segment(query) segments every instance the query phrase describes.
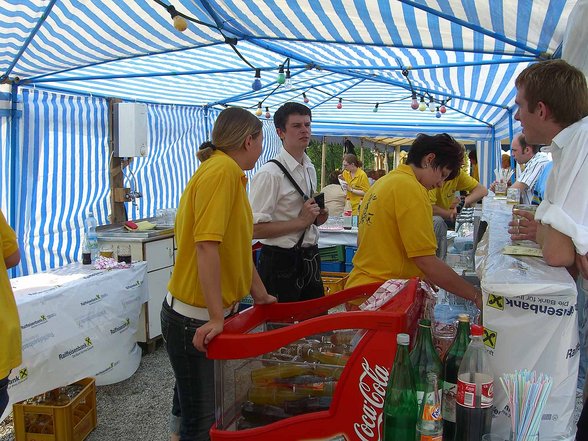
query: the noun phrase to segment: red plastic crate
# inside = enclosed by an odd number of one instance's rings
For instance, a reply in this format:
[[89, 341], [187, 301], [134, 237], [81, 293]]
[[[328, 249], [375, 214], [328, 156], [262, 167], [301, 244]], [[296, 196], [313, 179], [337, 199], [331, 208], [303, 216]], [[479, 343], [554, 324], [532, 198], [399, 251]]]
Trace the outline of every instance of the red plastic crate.
[[[217, 360], [217, 400], [223, 397], [225, 385], [218, 383], [219, 373], [228, 369], [221, 360], [234, 360], [237, 364], [276, 350], [288, 344], [312, 335], [336, 330], [353, 329], [364, 329], [366, 332], [353, 351], [338, 381], [329, 410], [293, 416], [261, 427], [244, 430], [220, 430], [218, 426], [226, 428], [231, 426], [231, 421], [221, 417], [210, 431], [212, 440], [254, 440], [258, 441], [335, 439], [340, 440], [380, 440], [382, 427], [384, 395], [396, 348], [396, 333], [407, 332], [414, 336], [423, 305], [423, 298], [418, 287], [418, 280], [413, 279], [394, 298], [377, 311], [359, 311], [324, 314], [329, 310], [361, 296], [371, 295], [382, 284], [378, 283], [348, 289], [320, 299], [303, 302], [256, 306], [240, 313], [226, 322], [223, 333], [215, 338], [208, 347], [208, 357]], [[258, 332], [264, 323], [289, 323], [278, 329]], [[234, 403], [233, 413], [240, 403]]]

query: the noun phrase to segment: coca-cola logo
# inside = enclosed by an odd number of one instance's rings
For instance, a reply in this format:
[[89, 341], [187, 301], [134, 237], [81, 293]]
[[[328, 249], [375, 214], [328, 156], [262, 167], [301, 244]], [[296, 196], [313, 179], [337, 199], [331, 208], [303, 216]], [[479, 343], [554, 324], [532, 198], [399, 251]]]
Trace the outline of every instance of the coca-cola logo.
[[362, 367], [363, 371], [359, 378], [359, 389], [363, 398], [361, 423], [354, 423], [354, 429], [357, 436], [361, 441], [377, 440], [381, 439], [381, 431], [383, 418], [383, 414], [382, 410], [384, 405], [386, 389], [389, 377], [389, 371], [383, 366], [377, 365], [372, 369], [368, 361], [363, 357]]

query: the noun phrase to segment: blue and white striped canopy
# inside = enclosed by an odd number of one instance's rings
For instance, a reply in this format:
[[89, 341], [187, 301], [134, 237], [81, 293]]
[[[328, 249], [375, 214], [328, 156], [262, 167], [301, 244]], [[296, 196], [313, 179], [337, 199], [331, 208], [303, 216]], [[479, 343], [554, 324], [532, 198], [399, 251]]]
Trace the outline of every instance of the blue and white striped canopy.
[[[461, 138], [482, 139], [508, 136], [509, 114], [514, 104], [514, 78], [529, 63], [556, 55], [563, 38], [566, 20], [576, 0], [165, 0], [116, 1], [112, 0], [5, 0], [0, 3], [0, 78], [43, 89], [149, 102], [217, 107], [232, 105], [256, 109], [259, 102], [272, 113], [283, 101], [300, 100], [305, 92], [313, 110], [313, 132], [318, 135], [407, 136], [423, 131], [448, 131]], [[178, 12], [194, 19], [184, 33], [175, 30], [169, 13], [160, 3], [172, 4]], [[411, 110], [411, 86], [418, 95], [433, 101], [433, 112]], [[291, 74], [292, 88], [276, 84], [277, 68], [288, 60]], [[261, 69], [262, 89], [255, 93], [250, 87], [255, 73], [251, 66]], [[448, 111], [436, 119], [436, 108], [445, 102]], [[248, 66], [226, 42], [233, 40]], [[340, 98], [343, 108], [336, 109]]]

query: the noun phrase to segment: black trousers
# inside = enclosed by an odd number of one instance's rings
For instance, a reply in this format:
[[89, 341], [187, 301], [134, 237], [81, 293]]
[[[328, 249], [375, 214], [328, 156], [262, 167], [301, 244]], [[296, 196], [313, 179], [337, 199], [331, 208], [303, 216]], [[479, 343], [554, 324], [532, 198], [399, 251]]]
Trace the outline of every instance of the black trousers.
[[309, 300], [324, 296], [324, 290], [321, 275], [321, 262], [317, 246], [287, 249], [273, 246], [264, 245], [261, 249], [257, 267], [260, 277], [269, 293], [277, 298], [279, 302], [291, 302]]
[[588, 401], [585, 402], [579, 419], [577, 424], [577, 428], [576, 441], [588, 441]]

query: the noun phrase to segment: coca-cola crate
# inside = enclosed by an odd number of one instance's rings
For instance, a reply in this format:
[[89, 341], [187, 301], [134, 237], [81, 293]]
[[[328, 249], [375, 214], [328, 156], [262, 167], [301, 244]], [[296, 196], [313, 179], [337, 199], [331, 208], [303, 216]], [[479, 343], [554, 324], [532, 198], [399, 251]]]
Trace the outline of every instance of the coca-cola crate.
[[[82, 388], [66, 405], [29, 404], [24, 402], [14, 403], [13, 408], [14, 427], [16, 441], [83, 441], [97, 425], [96, 398], [96, 387], [94, 378], [86, 378], [74, 383]], [[48, 394], [55, 396], [59, 395], [59, 390], [55, 389]]]
[[343, 290], [348, 277], [348, 273], [337, 271], [334, 272], [330, 271], [322, 271], [321, 274], [324, 290], [325, 295], [333, 294]]
[[377, 283], [348, 289], [320, 299], [302, 302], [254, 306], [225, 322], [224, 331], [209, 344], [207, 356], [215, 360], [217, 422], [210, 431], [212, 440], [254, 440], [258, 441], [293, 440], [379, 440], [381, 435], [385, 391], [396, 348], [396, 333], [407, 332], [413, 336], [424, 305], [417, 279], [408, 281], [396, 295], [376, 311], [345, 312], [345, 304], [351, 300], [370, 296], [381, 286]]

